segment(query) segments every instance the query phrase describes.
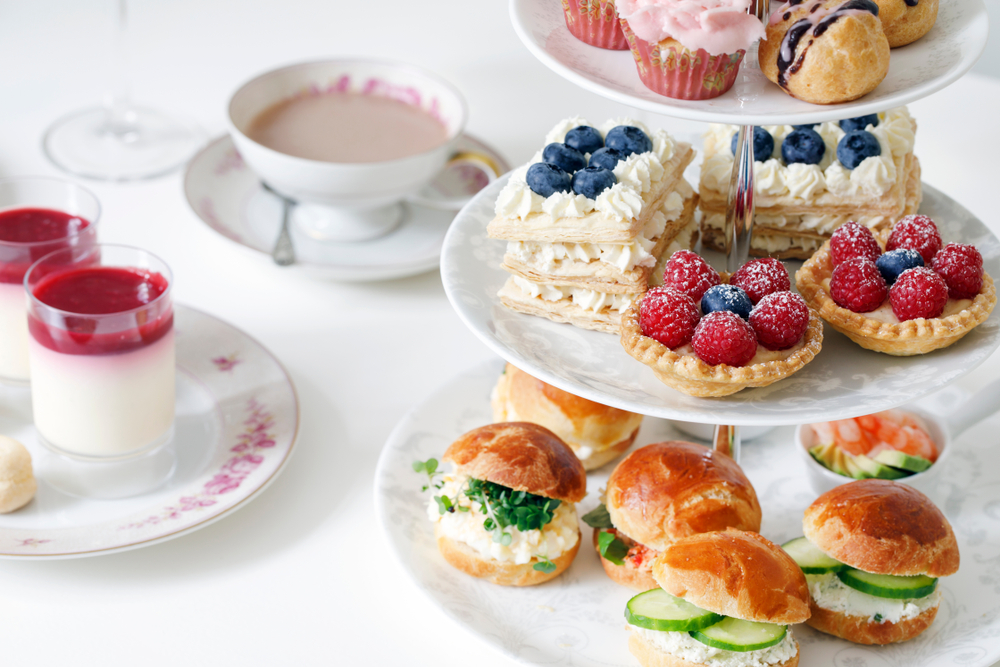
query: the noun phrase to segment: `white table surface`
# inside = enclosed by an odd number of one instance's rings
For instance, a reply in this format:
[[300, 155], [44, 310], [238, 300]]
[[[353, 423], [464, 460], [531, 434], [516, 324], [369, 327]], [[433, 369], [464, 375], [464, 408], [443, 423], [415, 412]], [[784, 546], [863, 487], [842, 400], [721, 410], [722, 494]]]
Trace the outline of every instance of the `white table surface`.
[[[399, 417], [441, 382], [492, 356], [460, 322], [447, 302], [437, 272], [383, 283], [345, 284], [315, 282], [244, 254], [200, 223], [182, 198], [180, 172], [151, 181], [124, 185], [88, 182], [103, 203], [102, 240], [140, 245], [160, 254], [175, 269], [176, 300], [217, 315], [255, 336], [285, 364], [297, 385], [302, 405], [302, 428], [296, 455], [276, 483], [240, 512], [199, 532], [165, 544], [118, 555], [58, 562], [0, 562], [0, 621], [4, 665], [400, 665], [513, 665], [455, 626], [403, 577], [386, 551], [373, 511], [372, 476], [381, 447]], [[576, 113], [597, 121], [630, 111], [571, 86], [534, 60], [520, 44], [510, 26], [505, 0], [381, 1], [143, 0], [132, 2], [133, 94], [137, 102], [193, 118], [213, 137], [223, 133], [226, 98], [244, 79], [277, 65], [338, 55], [363, 55], [410, 61], [441, 73], [465, 92], [471, 113], [468, 131], [494, 145], [515, 164], [528, 159], [554, 121]], [[43, 130], [60, 115], [99, 101], [109, 82], [114, 0], [1, 1], [0, 19], [0, 176], [59, 174], [39, 150]], [[973, 75], [910, 108], [919, 123], [917, 148], [926, 181], [958, 200], [998, 232], [996, 162], [1000, 149], [1000, 81]], [[960, 382], [973, 391], [1000, 373], [1000, 354]], [[639, 114], [635, 117], [675, 132], [699, 132], [698, 125]]]

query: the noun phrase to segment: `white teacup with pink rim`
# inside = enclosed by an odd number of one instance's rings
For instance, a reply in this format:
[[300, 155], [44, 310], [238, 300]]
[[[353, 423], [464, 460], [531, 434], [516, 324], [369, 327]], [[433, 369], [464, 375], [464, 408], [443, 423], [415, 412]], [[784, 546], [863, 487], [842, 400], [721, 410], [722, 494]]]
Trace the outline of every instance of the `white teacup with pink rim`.
[[242, 85], [230, 98], [227, 118], [232, 139], [248, 166], [270, 187], [298, 204], [295, 221], [310, 238], [331, 241], [363, 241], [386, 234], [397, 226], [405, 213], [403, 201], [425, 188], [453, 157], [454, 145], [463, 132], [467, 116], [465, 101], [454, 87], [433, 73], [405, 64], [373, 60], [339, 59], [290, 65], [263, 74]]

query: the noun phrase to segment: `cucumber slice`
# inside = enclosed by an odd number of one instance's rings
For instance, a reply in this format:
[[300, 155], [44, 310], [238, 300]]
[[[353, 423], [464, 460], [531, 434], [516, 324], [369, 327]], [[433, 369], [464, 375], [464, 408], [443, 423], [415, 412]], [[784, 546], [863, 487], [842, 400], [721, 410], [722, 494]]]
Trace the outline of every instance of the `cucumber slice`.
[[929, 460], [922, 457], [910, 455], [894, 450], [883, 450], [873, 458], [875, 461], [886, 465], [915, 473], [923, 472], [929, 468], [933, 463]]
[[839, 571], [847, 568], [847, 566], [827, 555], [804, 537], [800, 537], [783, 544], [782, 547], [800, 567], [805, 574], [822, 574]]
[[626, 604], [625, 617], [629, 624], [646, 629], [662, 631], [686, 631], [699, 630], [717, 623], [725, 617], [700, 608], [661, 589], [657, 588], [635, 596]]
[[852, 568], [848, 568], [837, 573], [838, 578], [846, 585], [858, 591], [879, 597], [894, 599], [908, 599], [924, 597], [931, 594], [936, 589], [937, 579], [925, 575], [899, 576], [876, 574], [869, 573]]
[[854, 457], [855, 463], [871, 477], [879, 479], [896, 480], [913, 474], [907, 470], [902, 470], [882, 463], [865, 455], [858, 455]]
[[702, 643], [712, 647], [731, 651], [742, 652], [764, 649], [779, 643], [784, 637], [787, 631], [787, 626], [775, 624], [748, 621], [725, 616], [722, 621], [702, 630], [689, 632], [692, 637]]

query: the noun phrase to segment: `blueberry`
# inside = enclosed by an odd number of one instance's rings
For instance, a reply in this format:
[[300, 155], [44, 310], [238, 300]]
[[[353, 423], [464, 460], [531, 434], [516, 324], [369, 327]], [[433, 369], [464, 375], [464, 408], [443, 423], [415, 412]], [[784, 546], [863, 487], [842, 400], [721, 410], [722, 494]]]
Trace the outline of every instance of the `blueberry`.
[[869, 132], [862, 130], [856, 130], [844, 135], [838, 144], [836, 151], [837, 158], [845, 168], [853, 170], [866, 158], [881, 155], [881, 147], [875, 136]]
[[526, 180], [529, 187], [532, 191], [544, 197], [548, 197], [556, 192], [569, 192], [571, 188], [571, 178], [569, 174], [555, 166], [543, 162], [531, 165], [526, 174]]
[[879, 124], [879, 119], [877, 113], [839, 121], [839, 125], [844, 132], [850, 132], [858, 130], [864, 130], [870, 124], [877, 127]]
[[[753, 140], [754, 160], [761, 162], [765, 161], [771, 157], [774, 149], [774, 140], [772, 136], [768, 131], [761, 127], [753, 127]], [[731, 143], [731, 151], [735, 157], [737, 150], [737, 143], [739, 136], [738, 131], [733, 137]]]
[[635, 153], [644, 153], [652, 150], [652, 142], [648, 136], [639, 128], [632, 126], [617, 126], [608, 132], [605, 138], [605, 145], [623, 152], [628, 156]]
[[567, 132], [564, 141], [566, 145], [577, 150], [582, 153], [593, 153], [604, 146], [604, 141], [600, 134], [595, 128], [588, 126], [579, 126]]
[[704, 294], [701, 301], [701, 307], [703, 315], [716, 311], [727, 310], [735, 313], [745, 320], [749, 318], [753, 305], [749, 297], [741, 287], [725, 284], [720, 284], [709, 288]]
[[812, 123], [814, 124], [809, 124], [795, 125], [791, 126], [795, 129], [811, 129], [817, 126], [819, 124], [817, 123]]
[[781, 148], [781, 155], [786, 164], [800, 163], [811, 164], [817, 164], [822, 160], [826, 147], [822, 137], [813, 129], [798, 129], [788, 134], [783, 141]]
[[589, 167], [598, 167], [613, 170], [619, 161], [624, 160], [629, 156], [621, 151], [613, 148], [605, 147], [598, 150], [591, 155]]
[[604, 168], [591, 166], [576, 172], [572, 178], [572, 189], [574, 193], [594, 199], [604, 191], [617, 183], [617, 179], [611, 170]]
[[888, 285], [892, 285], [897, 279], [902, 272], [910, 268], [924, 266], [923, 256], [917, 251], [912, 249], [897, 249], [882, 254], [876, 261], [876, 265]]
[[583, 153], [562, 143], [552, 143], [545, 146], [542, 153], [543, 161], [555, 166], [568, 173], [572, 173], [587, 166], [587, 161]]

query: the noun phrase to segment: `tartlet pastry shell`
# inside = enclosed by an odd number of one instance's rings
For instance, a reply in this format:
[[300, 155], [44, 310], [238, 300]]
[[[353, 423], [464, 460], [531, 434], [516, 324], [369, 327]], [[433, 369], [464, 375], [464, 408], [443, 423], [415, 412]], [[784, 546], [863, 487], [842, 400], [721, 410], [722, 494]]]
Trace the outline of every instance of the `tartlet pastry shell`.
[[639, 319], [640, 298], [622, 314], [620, 332], [622, 345], [629, 355], [650, 367], [661, 382], [683, 393], [697, 397], [716, 397], [727, 396], [749, 387], [764, 387], [793, 374], [814, 358], [821, 350], [823, 335], [823, 323], [811, 308], [802, 346], [783, 359], [736, 367], [723, 364], [712, 366], [695, 356], [679, 355], [656, 340], [642, 335]]
[[[836, 304], [823, 284], [832, 274], [833, 268], [828, 240], [796, 273], [796, 286], [808, 305], [817, 311], [828, 324], [863, 348], [896, 356], [909, 356], [922, 354], [950, 346], [987, 319], [996, 304], [996, 291], [992, 278], [984, 272], [982, 288], [968, 308], [947, 317], [927, 319], [921, 318], [898, 323], [887, 323], [867, 317], [865, 313], [855, 313]], [[875, 234], [876, 239], [884, 250], [891, 230], [886, 229]]]

